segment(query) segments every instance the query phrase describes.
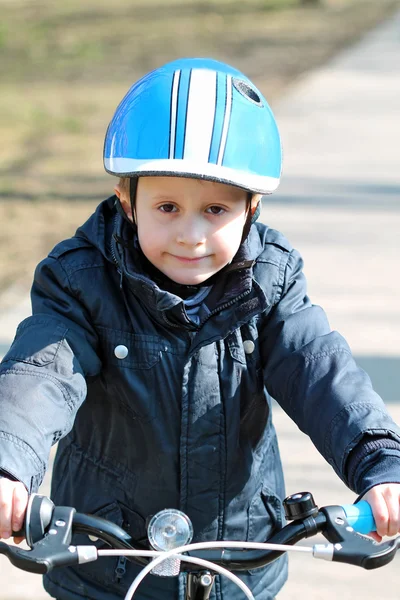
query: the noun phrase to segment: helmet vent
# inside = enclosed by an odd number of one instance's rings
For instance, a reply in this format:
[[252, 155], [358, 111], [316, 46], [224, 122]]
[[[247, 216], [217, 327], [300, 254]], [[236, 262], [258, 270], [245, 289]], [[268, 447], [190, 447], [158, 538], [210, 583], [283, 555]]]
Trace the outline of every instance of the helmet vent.
[[250, 86], [247, 82], [239, 79], [233, 79], [233, 84], [237, 91], [243, 96], [250, 101], [258, 106], [262, 107], [263, 105], [260, 97], [254, 88]]

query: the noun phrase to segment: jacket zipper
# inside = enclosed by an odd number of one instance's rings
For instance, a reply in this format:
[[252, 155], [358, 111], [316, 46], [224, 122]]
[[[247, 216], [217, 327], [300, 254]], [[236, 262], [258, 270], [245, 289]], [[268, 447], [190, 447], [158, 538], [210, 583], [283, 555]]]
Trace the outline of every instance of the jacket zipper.
[[[113, 234], [111, 237], [111, 245], [110, 243], [111, 249], [111, 253], [113, 260], [117, 266], [119, 271], [119, 265], [116, 256], [114, 248], [114, 244], [116, 244]], [[115, 215], [113, 221], [113, 231], [115, 232], [117, 220], [117, 215]]]
[[[113, 260], [115, 264], [120, 278], [119, 285], [119, 286], [122, 291], [123, 283], [123, 274], [121, 269], [120, 268], [116, 255], [114, 247], [115, 241], [112, 235], [111, 245], [110, 243], [111, 255]], [[113, 227], [115, 231], [117, 216], [115, 216], [113, 226]]]
[[[126, 568], [127, 558], [124, 556], [119, 556], [117, 562], [116, 567], [114, 573], [114, 581], [116, 584], [120, 584], [126, 573]], [[124, 520], [123, 519], [122, 527], [124, 530], [129, 531], [129, 523]]]
[[231, 306], [241, 300], [251, 292], [251, 289], [244, 291], [241, 295], [240, 295], [229, 301], [223, 304], [218, 306], [211, 312], [201, 321], [200, 326], [201, 326], [209, 319], [214, 315], [219, 312]]
[[114, 574], [114, 579], [115, 583], [119, 584], [126, 573], [126, 564], [127, 560], [125, 556], [120, 556], [118, 559]]
[[[252, 290], [247, 290], [237, 297], [217, 307], [211, 312], [200, 322], [199, 327], [203, 326], [205, 322], [215, 314], [239, 301], [249, 294]], [[162, 317], [165, 323], [170, 326], [177, 328], [181, 328], [181, 325], [178, 325], [171, 322], [165, 314], [165, 311], [162, 311]]]

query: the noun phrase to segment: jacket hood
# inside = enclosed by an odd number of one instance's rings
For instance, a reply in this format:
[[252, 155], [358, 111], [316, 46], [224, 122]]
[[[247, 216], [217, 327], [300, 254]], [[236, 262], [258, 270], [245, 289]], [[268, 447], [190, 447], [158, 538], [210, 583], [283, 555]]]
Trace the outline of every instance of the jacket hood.
[[104, 256], [107, 261], [115, 263], [113, 256], [112, 245], [112, 237], [117, 225], [117, 220], [119, 213], [117, 209], [118, 201], [117, 197], [113, 195], [99, 204], [94, 213], [90, 216], [86, 222], [77, 229], [75, 236], [83, 239], [88, 242], [93, 246]]

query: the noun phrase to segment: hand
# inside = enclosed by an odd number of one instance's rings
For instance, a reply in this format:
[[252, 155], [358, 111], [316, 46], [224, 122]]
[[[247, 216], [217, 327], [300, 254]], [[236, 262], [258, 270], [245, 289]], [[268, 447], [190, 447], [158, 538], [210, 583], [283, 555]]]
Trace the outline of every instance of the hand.
[[[12, 481], [5, 477], [0, 478], [0, 538], [8, 539], [11, 535], [13, 531], [19, 531], [23, 526], [26, 509], [28, 501], [28, 493], [24, 485], [20, 482], [16, 481]], [[23, 541], [24, 537], [14, 537], [14, 541], [18, 544]]]
[[371, 506], [377, 529], [377, 533], [369, 534], [377, 541], [382, 541], [382, 536], [393, 536], [400, 532], [400, 484], [384, 484], [378, 485], [369, 490], [362, 498], [368, 502]]

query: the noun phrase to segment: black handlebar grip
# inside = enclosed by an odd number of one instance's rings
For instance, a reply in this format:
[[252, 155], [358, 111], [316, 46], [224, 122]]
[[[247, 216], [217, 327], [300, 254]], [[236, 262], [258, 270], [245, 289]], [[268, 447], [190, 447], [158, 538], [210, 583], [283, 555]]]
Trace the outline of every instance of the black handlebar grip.
[[29, 499], [25, 515], [23, 527], [18, 531], [12, 531], [12, 537], [21, 537], [25, 538], [28, 545], [32, 547], [34, 543], [43, 538], [47, 528], [50, 524], [54, 509], [54, 504], [48, 497], [37, 494], [32, 494]]

